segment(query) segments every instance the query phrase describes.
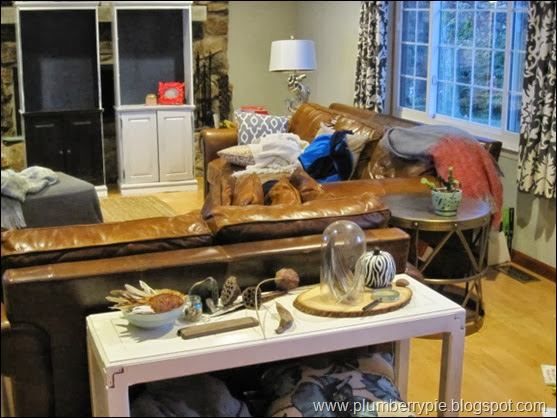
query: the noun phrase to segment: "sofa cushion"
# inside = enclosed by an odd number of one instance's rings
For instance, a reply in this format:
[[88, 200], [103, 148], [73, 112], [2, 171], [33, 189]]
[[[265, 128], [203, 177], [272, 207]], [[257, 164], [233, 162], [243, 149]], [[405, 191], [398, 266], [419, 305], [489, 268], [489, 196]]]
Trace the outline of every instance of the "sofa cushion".
[[42, 228], [35, 228], [6, 231], [2, 233], [2, 269], [62, 262], [106, 258], [151, 252], [207, 246], [213, 243], [212, 233], [198, 211], [184, 215], [144, 219], [121, 222]]
[[270, 189], [265, 198], [265, 204], [272, 205], [285, 204], [296, 205], [302, 203], [301, 199], [300, 194], [296, 188], [290, 183], [287, 176], [283, 175]]
[[368, 193], [358, 196], [319, 199], [296, 205], [284, 205], [266, 206], [262, 205], [236, 206], [221, 206], [213, 208], [211, 214], [206, 220], [218, 243], [244, 242], [277, 238], [301, 236], [311, 234], [321, 234], [328, 225], [337, 220], [351, 220], [364, 229], [372, 229], [386, 227], [390, 215], [390, 211], [375, 194]]
[[232, 206], [258, 205], [263, 204], [264, 200], [262, 184], [259, 178], [255, 173], [240, 177], [236, 180], [232, 200]]
[[263, 115], [249, 112], [235, 111], [234, 114], [235, 121], [238, 127], [238, 145], [245, 145], [250, 143], [255, 139], [273, 133], [286, 132], [290, 116]]
[[303, 168], [298, 168], [290, 175], [289, 181], [297, 190], [301, 197], [302, 202], [305, 202], [318, 199], [322, 197], [325, 193], [323, 189], [319, 183], [303, 170]]
[[317, 132], [320, 128], [322, 123], [333, 125], [339, 116], [338, 112], [311, 102], [305, 102], [295, 112], [289, 122], [288, 129], [289, 132], [296, 134], [303, 140], [310, 142], [315, 138]]

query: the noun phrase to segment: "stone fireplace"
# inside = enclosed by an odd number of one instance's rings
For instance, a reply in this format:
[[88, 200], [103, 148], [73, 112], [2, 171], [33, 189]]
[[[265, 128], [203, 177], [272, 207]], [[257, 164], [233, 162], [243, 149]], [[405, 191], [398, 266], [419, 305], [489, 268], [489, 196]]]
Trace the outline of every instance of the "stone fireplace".
[[[194, 85], [196, 109], [195, 117], [197, 133], [202, 127], [213, 126], [213, 114], [217, 114], [220, 120], [228, 119], [230, 115], [231, 97], [231, 87], [228, 81], [228, 38], [229, 8], [228, 1], [194, 1], [192, 30], [193, 34]], [[8, 167], [17, 171], [25, 168], [25, 151], [19, 114], [19, 96], [17, 74], [17, 60], [15, 30], [15, 12], [12, 1], [2, 1], [1, 50], [1, 105], [2, 167]], [[114, 111], [112, 109], [114, 102], [112, 56], [111, 14], [109, 2], [102, 2], [99, 11], [99, 34], [103, 115], [104, 154], [106, 179], [107, 184], [115, 183], [117, 179], [117, 167]], [[196, 176], [202, 176], [202, 160], [199, 154], [198, 134], [196, 134]]]

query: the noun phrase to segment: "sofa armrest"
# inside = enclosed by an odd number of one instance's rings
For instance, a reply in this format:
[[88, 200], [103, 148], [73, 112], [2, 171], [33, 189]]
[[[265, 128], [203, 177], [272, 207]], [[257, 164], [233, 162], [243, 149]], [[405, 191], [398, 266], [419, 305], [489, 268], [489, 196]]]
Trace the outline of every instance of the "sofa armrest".
[[204, 196], [206, 197], [208, 193], [209, 185], [207, 178], [207, 167], [210, 162], [218, 157], [217, 152], [221, 150], [238, 144], [237, 136], [238, 132], [236, 128], [226, 128], [222, 129], [210, 128], [206, 128], [201, 131], [200, 138], [201, 151], [203, 155], [204, 190]]

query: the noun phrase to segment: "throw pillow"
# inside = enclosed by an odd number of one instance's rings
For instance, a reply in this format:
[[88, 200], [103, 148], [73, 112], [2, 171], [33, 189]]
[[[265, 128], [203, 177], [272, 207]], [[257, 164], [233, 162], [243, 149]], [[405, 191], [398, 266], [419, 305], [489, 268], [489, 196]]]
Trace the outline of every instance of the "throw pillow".
[[275, 205], [280, 204], [290, 204], [292, 205], [301, 203], [301, 198], [300, 194], [294, 186], [288, 181], [288, 177], [286, 175], [282, 175], [278, 181], [273, 185], [267, 194], [265, 198], [265, 204]]
[[255, 164], [254, 158], [249, 146], [247, 145], [239, 145], [226, 148], [217, 152], [218, 156], [225, 159], [227, 162], [244, 167]]
[[305, 202], [315, 200], [325, 194], [325, 192], [319, 183], [305, 172], [302, 168], [298, 168], [290, 175], [289, 181], [297, 190], [301, 197], [302, 202]]
[[[346, 134], [346, 141], [351, 153], [353, 158], [353, 162], [352, 171], [350, 175], [350, 179], [353, 176], [362, 152], [369, 138], [367, 136], [352, 134]], [[332, 135], [336, 130], [322, 123], [320, 128], [315, 137], [325, 134]]]
[[315, 405], [343, 401], [348, 409], [342, 416], [386, 416], [380, 408], [399, 408], [403, 406], [400, 394], [394, 383], [394, 374], [392, 348], [383, 351], [383, 346], [377, 346], [313, 356], [282, 362], [272, 366], [264, 372], [261, 378], [266, 397], [271, 401], [265, 416], [323, 416], [323, 412]]
[[235, 111], [234, 116], [238, 129], [238, 144], [243, 145], [250, 144], [255, 139], [266, 135], [272, 133], [286, 132], [288, 127], [288, 123], [290, 116], [263, 115], [254, 113]]
[[256, 174], [249, 174], [251, 175], [244, 176], [236, 180], [232, 201], [232, 205], [236, 206], [257, 205], [263, 205], [264, 200], [262, 184], [259, 178]]

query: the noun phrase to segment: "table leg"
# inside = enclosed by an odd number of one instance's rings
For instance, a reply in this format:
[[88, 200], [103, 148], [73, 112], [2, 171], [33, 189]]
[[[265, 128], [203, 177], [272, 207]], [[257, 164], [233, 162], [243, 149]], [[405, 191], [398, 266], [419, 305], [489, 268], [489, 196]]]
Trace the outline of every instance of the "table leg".
[[407, 401], [408, 389], [409, 358], [410, 344], [410, 339], [396, 341], [395, 346], [395, 383], [399, 391], [401, 397], [403, 401]]
[[465, 324], [466, 318], [464, 313], [454, 315], [452, 330], [442, 334], [442, 352], [439, 395], [439, 401], [446, 405], [446, 411], [439, 411], [439, 416], [458, 416], [459, 412], [458, 409], [453, 410], [453, 405], [460, 405], [464, 349], [465, 335]]

